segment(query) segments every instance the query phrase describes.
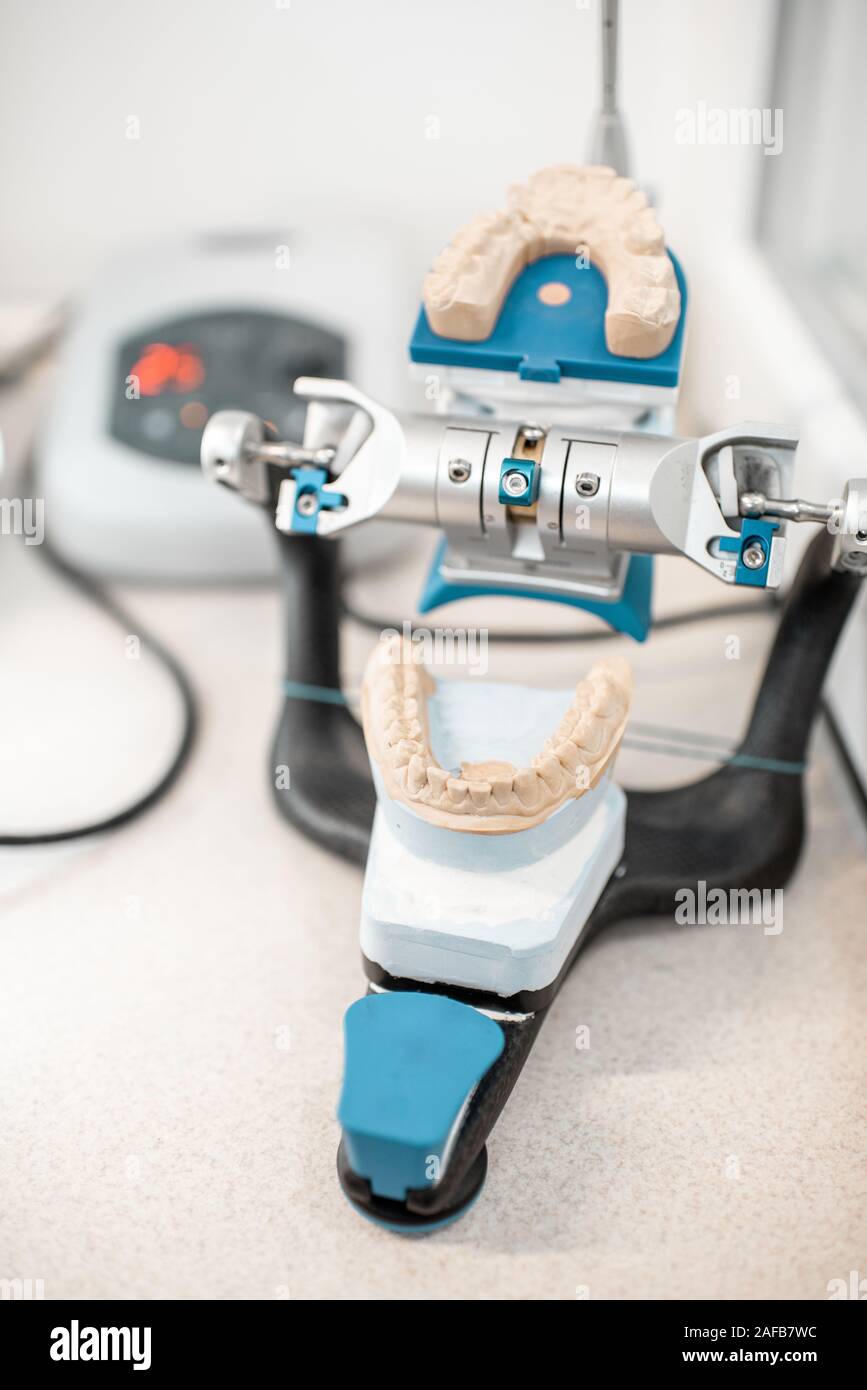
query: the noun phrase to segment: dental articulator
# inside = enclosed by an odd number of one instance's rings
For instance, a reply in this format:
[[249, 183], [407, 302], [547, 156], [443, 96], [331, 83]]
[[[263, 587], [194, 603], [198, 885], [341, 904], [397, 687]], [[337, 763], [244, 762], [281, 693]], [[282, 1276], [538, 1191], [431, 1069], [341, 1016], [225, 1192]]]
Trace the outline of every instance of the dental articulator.
[[[644, 194], [610, 166], [548, 168], [511, 190], [503, 210], [477, 217], [457, 233], [428, 273], [410, 346], [411, 372], [438, 388], [430, 414], [397, 415], [345, 381], [301, 378], [294, 391], [308, 402], [303, 444], [276, 441], [255, 415], [223, 410], [208, 422], [201, 447], [204, 472], [270, 513], [280, 546], [287, 598], [289, 698], [277, 733], [274, 762], [291, 766], [291, 786], [276, 793], [288, 818], [307, 835], [365, 867], [360, 940], [369, 991], [347, 1011], [338, 1174], [344, 1193], [359, 1213], [405, 1233], [434, 1230], [466, 1212], [485, 1182], [488, 1138], [560, 987], [581, 949], [602, 927], [623, 917], [672, 912], [677, 890], [705, 881], [708, 890], [779, 889], [795, 869], [804, 835], [803, 759], [827, 668], [867, 566], [867, 533], [857, 515], [867, 480], [850, 481], [840, 502], [824, 506], [792, 498], [796, 437], [784, 428], [750, 422], [697, 439], [672, 435], [686, 320], [686, 282]], [[820, 523], [787, 599], [738, 756], [696, 783], [658, 792], [624, 792], [613, 773], [632, 698], [629, 666], [621, 657], [601, 660], [570, 693], [469, 680], [435, 681], [405, 634], [385, 634], [369, 658], [362, 687], [363, 732], [339, 697], [340, 535], [374, 518], [431, 526], [443, 534], [418, 606], [423, 613], [465, 596], [513, 595], [570, 604], [640, 642], [650, 631], [653, 555], [683, 555], [727, 585], [774, 591], [781, 583], [788, 522]]]

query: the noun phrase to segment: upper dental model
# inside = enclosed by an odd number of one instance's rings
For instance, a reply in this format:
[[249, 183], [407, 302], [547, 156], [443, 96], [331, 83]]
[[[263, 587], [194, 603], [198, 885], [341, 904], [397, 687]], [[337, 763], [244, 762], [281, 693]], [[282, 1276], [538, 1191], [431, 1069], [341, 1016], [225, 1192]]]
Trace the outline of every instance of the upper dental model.
[[431, 749], [426, 700], [434, 685], [431, 675], [414, 661], [412, 643], [394, 634], [382, 639], [367, 662], [362, 688], [363, 725], [369, 754], [378, 766], [390, 797], [407, 805], [425, 821], [444, 828], [480, 834], [512, 833], [540, 824], [570, 797], [578, 797], [595, 786], [614, 758], [623, 734], [631, 699], [632, 675], [625, 660], [617, 657], [596, 663], [577, 687], [572, 701], [556, 730], [529, 766], [518, 768], [508, 761], [461, 762], [459, 776], [442, 768]]
[[669, 346], [679, 321], [681, 302], [672, 262], [666, 252], [662, 231], [644, 193], [610, 167], [559, 165], [532, 174], [527, 184], [510, 187], [506, 209], [478, 215], [456, 233], [449, 245], [438, 256], [424, 282], [423, 299], [431, 329], [439, 335], [466, 341], [482, 341], [491, 335], [511, 284], [527, 265], [544, 256], [584, 252], [603, 274], [609, 290], [604, 332], [610, 353], [635, 358], [654, 358]]

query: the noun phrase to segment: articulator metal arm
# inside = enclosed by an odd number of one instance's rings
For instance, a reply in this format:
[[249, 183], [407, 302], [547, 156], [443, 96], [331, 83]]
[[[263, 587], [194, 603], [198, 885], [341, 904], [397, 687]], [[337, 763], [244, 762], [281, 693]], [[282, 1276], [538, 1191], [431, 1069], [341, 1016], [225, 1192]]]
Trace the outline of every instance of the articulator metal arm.
[[467, 581], [521, 583], [526, 589], [612, 600], [621, 593], [627, 559], [631, 554], [682, 553], [725, 583], [775, 588], [780, 584], [787, 521], [820, 522], [836, 535], [833, 567], [858, 571], [867, 567], [867, 514], [860, 516], [857, 492], [867, 501], [867, 482], [851, 483], [845, 497], [823, 505], [789, 499], [797, 437], [781, 427], [747, 423], [700, 438], [675, 438], [642, 432], [593, 430], [482, 416], [396, 415], [344, 381], [301, 378], [294, 391], [309, 401], [303, 445], [267, 440], [263, 421], [244, 412], [219, 412], [208, 422], [202, 442], [202, 465], [206, 475], [272, 511], [278, 532], [334, 537], [353, 525], [376, 518], [431, 525], [444, 531], [449, 546], [444, 561]]

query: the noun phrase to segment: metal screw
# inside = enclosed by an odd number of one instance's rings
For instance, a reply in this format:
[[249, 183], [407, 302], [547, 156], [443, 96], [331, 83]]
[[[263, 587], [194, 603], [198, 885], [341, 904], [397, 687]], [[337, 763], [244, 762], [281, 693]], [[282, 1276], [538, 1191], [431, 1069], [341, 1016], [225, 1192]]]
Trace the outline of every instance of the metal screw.
[[757, 570], [763, 567], [766, 561], [766, 556], [764, 546], [758, 541], [755, 540], [750, 542], [743, 552], [742, 559], [744, 565], [751, 570]]
[[523, 496], [529, 490], [529, 480], [523, 473], [518, 470], [509, 470], [504, 476], [502, 482], [503, 490], [507, 492], [511, 497], [517, 498]]
[[318, 510], [318, 501], [315, 493], [311, 491], [302, 493], [297, 499], [296, 504], [296, 509], [299, 514], [306, 517], [313, 515]]
[[580, 474], [576, 477], [575, 484], [576, 491], [581, 495], [587, 497], [592, 497], [598, 492], [600, 485], [600, 479], [598, 475], [589, 472], [585, 472]]
[[448, 476], [451, 481], [457, 483], [464, 483], [471, 477], [471, 464], [466, 460], [457, 458], [450, 460], [448, 467]]
[[540, 427], [532, 425], [524, 425], [521, 430], [521, 434], [526, 441], [530, 443], [536, 443], [544, 437], [544, 430]]
[[867, 542], [867, 531], [860, 529], [855, 534], [856, 541], [860, 544]]

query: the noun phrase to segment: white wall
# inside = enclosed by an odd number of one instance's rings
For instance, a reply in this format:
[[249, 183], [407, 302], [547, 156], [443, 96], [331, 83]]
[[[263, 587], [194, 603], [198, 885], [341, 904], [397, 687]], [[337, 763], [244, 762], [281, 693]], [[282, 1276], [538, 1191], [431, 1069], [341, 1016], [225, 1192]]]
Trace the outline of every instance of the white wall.
[[[353, 217], [364, 207], [396, 219], [415, 240], [420, 270], [460, 219], [501, 199], [505, 186], [548, 161], [582, 161], [598, 89], [598, 0], [298, 0], [14, 0], [3, 0], [0, 36], [0, 290], [62, 289], [78, 284], [108, 252], [157, 235], [213, 228], [284, 227], [324, 200], [336, 202], [351, 242]], [[675, 110], [702, 101], [724, 107], [766, 104], [774, 2], [768, 0], [622, 0], [622, 98], [640, 179], [658, 188], [671, 242], [683, 253], [708, 229], [742, 225], [762, 156], [757, 148], [689, 148], [674, 142]], [[125, 120], [132, 114], [141, 120], [140, 140], [125, 139]], [[440, 119], [440, 139], [426, 139], [427, 117]]]

